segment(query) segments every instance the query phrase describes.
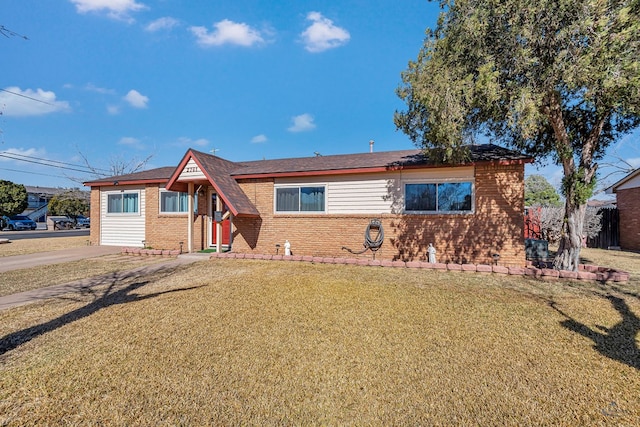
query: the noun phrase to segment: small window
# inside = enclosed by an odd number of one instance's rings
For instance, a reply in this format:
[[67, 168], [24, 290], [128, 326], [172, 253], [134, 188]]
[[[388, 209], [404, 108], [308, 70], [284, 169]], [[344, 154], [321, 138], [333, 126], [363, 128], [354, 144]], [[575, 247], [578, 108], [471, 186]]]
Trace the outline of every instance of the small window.
[[188, 213], [188, 207], [189, 197], [188, 193], [182, 192], [164, 191], [160, 191], [160, 213]]
[[129, 193], [123, 192], [121, 193], [107, 194], [107, 213], [116, 213], [120, 214], [131, 213], [139, 213], [139, 192], [131, 192]]
[[473, 200], [473, 186], [471, 182], [451, 182], [449, 183], [415, 183], [405, 184], [405, 211], [418, 213], [423, 212], [459, 213], [471, 212], [473, 209], [472, 198]]
[[306, 186], [304, 187], [284, 187], [276, 188], [276, 200], [275, 202], [276, 212], [325, 212], [325, 186]]

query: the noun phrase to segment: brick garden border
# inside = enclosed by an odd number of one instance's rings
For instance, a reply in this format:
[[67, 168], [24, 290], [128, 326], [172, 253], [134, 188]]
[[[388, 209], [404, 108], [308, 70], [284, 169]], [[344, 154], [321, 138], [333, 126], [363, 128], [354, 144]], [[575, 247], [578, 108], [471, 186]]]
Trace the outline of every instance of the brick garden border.
[[[546, 263], [538, 263], [537, 266], [528, 261], [527, 267], [507, 267], [498, 265], [478, 264], [431, 263], [424, 261], [404, 261], [376, 260], [364, 258], [356, 258], [309, 256], [294, 255], [290, 256], [261, 254], [249, 254], [229, 252], [217, 253], [210, 253], [209, 259], [247, 259], [307, 262], [315, 263], [353, 265], [379, 267], [406, 268], [471, 273], [525, 276], [549, 280], [566, 279], [570, 280], [604, 282], [627, 282], [630, 276], [628, 272], [600, 266], [581, 264], [578, 271], [555, 270]], [[124, 247], [121, 252], [123, 254], [137, 256], [149, 256], [176, 257], [181, 254], [181, 250], [169, 250], [130, 248]]]
[[148, 249], [128, 247], [123, 247], [121, 251], [122, 255], [145, 256], [153, 256], [172, 257], [176, 257], [181, 254], [181, 250], [170, 250]]
[[258, 254], [248, 254], [227, 252], [225, 253], [212, 253], [209, 259], [247, 259], [307, 262], [329, 264], [335, 264], [418, 269], [461, 272], [468, 273], [525, 276], [549, 280], [565, 279], [583, 281], [608, 282], [628, 282], [630, 274], [624, 271], [598, 266], [581, 264], [578, 271], [557, 270], [545, 267], [541, 268], [531, 265], [524, 267], [507, 267], [498, 265], [476, 264], [430, 263], [423, 261], [404, 261], [376, 260], [361, 258], [306, 256], [294, 255], [290, 256]]

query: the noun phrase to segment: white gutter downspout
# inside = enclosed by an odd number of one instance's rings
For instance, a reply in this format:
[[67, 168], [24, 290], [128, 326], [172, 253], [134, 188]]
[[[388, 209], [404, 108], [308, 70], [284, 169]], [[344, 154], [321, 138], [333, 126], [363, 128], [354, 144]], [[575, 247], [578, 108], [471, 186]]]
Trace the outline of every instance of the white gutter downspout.
[[188, 226], [187, 249], [188, 253], [193, 253], [193, 228], [194, 214], [193, 210], [194, 202], [194, 182], [188, 182]]

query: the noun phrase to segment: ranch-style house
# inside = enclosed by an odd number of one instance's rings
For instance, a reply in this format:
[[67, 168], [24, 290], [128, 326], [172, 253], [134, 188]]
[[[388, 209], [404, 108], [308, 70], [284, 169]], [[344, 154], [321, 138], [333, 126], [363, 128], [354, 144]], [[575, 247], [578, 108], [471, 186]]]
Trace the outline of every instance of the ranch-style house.
[[[372, 220], [379, 219], [385, 238], [375, 254], [377, 260], [428, 260], [429, 243], [435, 247], [438, 262], [492, 264], [498, 259], [502, 266], [525, 266], [524, 231], [524, 168], [531, 158], [496, 145], [487, 144], [470, 146], [470, 160], [465, 164], [453, 166], [433, 163], [419, 150], [411, 150], [238, 162], [232, 162], [217, 156], [189, 149], [176, 167], [165, 167], [87, 182], [91, 190], [91, 244], [176, 249], [191, 252], [214, 248], [219, 251], [229, 250], [237, 253], [284, 254], [285, 241], [289, 242], [291, 254], [330, 257], [353, 257], [342, 248], [362, 249], [366, 230]], [[372, 257], [372, 252], [366, 251], [359, 257]]]

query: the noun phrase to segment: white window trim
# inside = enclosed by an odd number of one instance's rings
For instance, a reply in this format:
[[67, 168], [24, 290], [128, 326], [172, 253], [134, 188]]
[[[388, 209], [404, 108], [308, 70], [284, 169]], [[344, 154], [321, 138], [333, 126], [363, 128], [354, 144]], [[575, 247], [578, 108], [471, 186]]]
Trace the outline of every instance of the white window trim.
[[[160, 193], [158, 199], [158, 211], [160, 215], [174, 215], [183, 216], [188, 214], [188, 208], [183, 212], [173, 212], [163, 211], [162, 208], [162, 193], [182, 193], [187, 194], [187, 197], [191, 197], [185, 192], [172, 191], [164, 189], [160, 189]], [[194, 203], [194, 210], [198, 209], [197, 208], [197, 203]]]
[[[274, 184], [273, 197], [273, 209], [274, 215], [306, 215], [327, 214], [328, 187], [327, 183], [313, 183], [306, 183], [284, 184]], [[305, 187], [324, 187], [324, 211], [277, 211], [277, 190], [283, 188], [302, 188]]]
[[[468, 215], [475, 214], [475, 192], [476, 194], [475, 180], [467, 178], [449, 178], [445, 179], [431, 178], [425, 179], [412, 179], [402, 180], [401, 184], [403, 201], [402, 204], [404, 214], [415, 215]], [[460, 183], [467, 183], [471, 183], [471, 210], [451, 211], [442, 211], [438, 210], [432, 211], [418, 211], [406, 210], [406, 184], [437, 184]]]
[[[112, 191], [105, 192], [106, 196], [105, 200], [106, 206], [105, 205], [106, 216], [119, 217], [126, 217], [124, 216], [133, 217], [137, 217], [141, 216], [142, 207], [141, 192], [140, 190], [126, 190], [122, 190]], [[120, 195], [129, 194], [137, 194], [137, 200], [138, 204], [137, 208], [137, 212], [109, 212], [109, 195], [113, 195], [115, 194], [122, 194]]]

